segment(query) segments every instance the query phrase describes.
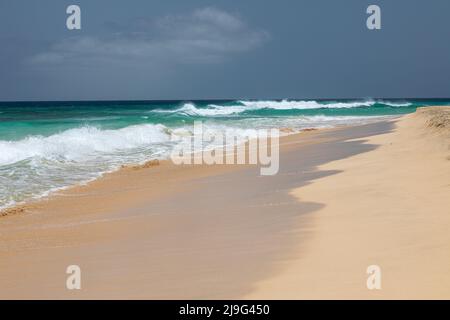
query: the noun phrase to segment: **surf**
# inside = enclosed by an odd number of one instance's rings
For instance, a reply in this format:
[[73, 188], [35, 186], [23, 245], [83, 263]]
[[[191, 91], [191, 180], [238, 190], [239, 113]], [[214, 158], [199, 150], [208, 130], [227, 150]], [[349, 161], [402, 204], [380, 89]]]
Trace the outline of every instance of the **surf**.
[[413, 104], [409, 102], [394, 102], [373, 100], [351, 101], [342, 102], [336, 101], [295, 100], [270, 100], [264, 101], [254, 100], [238, 100], [229, 103], [221, 104], [212, 103], [204, 105], [199, 105], [192, 102], [188, 102], [174, 109], [164, 109], [160, 108], [153, 110], [154, 113], [190, 116], [209, 117], [218, 117], [238, 115], [255, 112], [260, 110], [287, 111], [315, 110], [330, 109], [347, 109], [358, 108], [381, 107], [396, 108], [409, 107]]

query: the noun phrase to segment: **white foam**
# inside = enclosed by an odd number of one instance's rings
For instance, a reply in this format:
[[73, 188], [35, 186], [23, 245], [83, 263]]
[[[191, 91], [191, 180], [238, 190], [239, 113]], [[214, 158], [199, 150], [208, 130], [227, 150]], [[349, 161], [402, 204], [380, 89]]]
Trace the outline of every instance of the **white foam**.
[[171, 110], [163, 109], [159, 109], [153, 110], [153, 112], [164, 113], [177, 114], [175, 113], [191, 116], [197, 116], [210, 117], [228, 115], [244, 112], [247, 108], [244, 106], [225, 106], [215, 105], [211, 104], [204, 108], [197, 108], [196, 104], [190, 103], [185, 103], [182, 107], [175, 109]]
[[301, 110], [307, 109], [336, 108], [348, 108], [369, 107], [374, 105], [378, 103], [394, 107], [403, 107], [410, 106], [412, 103], [395, 103], [384, 101], [367, 100], [363, 101], [341, 102], [318, 102], [313, 100], [307, 101], [293, 101], [284, 100], [280, 101], [238, 101], [247, 107], [253, 109], [260, 109], [267, 108], [265, 109], [286, 110], [296, 109]]
[[309, 101], [293, 101], [284, 100], [280, 101], [238, 101], [247, 107], [253, 109], [262, 109], [289, 110], [296, 109], [300, 110], [309, 109], [332, 108], [351, 108], [368, 106], [372, 106], [376, 102], [372, 101], [351, 102], [347, 103], [340, 102], [336, 103], [321, 103], [313, 100]]
[[[40, 136], [31, 136], [19, 141], [0, 141], [0, 208], [10, 206], [28, 199], [46, 196], [50, 193], [75, 184], [89, 181], [98, 177], [104, 173], [114, 170], [124, 164], [140, 163], [157, 158], [162, 159], [168, 157], [175, 141], [171, 142], [170, 134], [175, 134], [177, 142], [188, 142], [192, 135], [192, 126], [188, 125], [170, 129], [162, 125], [143, 124], [114, 130], [102, 130], [98, 128], [87, 126], [69, 130], [46, 137]], [[321, 115], [313, 116], [299, 116], [268, 118], [264, 117], [237, 119], [233, 121], [220, 121], [220, 119], [211, 119], [203, 123], [204, 131], [217, 132], [232, 132], [240, 142], [246, 140], [251, 133], [250, 129], [265, 128], [292, 128], [293, 132], [306, 128], [319, 128], [356, 123], [365, 123], [382, 117], [329, 116]], [[214, 148], [216, 142], [212, 141], [208, 146]]]
[[411, 103], [398, 103], [372, 100], [349, 102], [318, 102], [313, 100], [309, 101], [291, 101], [287, 100], [277, 101], [272, 100], [264, 101], [242, 101], [238, 101], [239, 105], [222, 105], [210, 104], [205, 107], [198, 107], [192, 103], [186, 103], [178, 109], [158, 109], [151, 111], [153, 112], [194, 116], [213, 117], [231, 115], [251, 111], [264, 109], [281, 110], [297, 110], [320, 109], [332, 109], [368, 107], [372, 106], [378, 103], [393, 107], [406, 107], [411, 105]]
[[137, 125], [115, 130], [103, 130], [93, 127], [83, 127], [69, 130], [53, 135], [47, 137], [39, 136], [31, 136], [19, 141], [0, 141], [0, 165], [5, 165], [15, 163], [19, 161], [35, 157], [39, 157], [48, 159], [83, 160], [84, 157], [98, 153], [104, 153], [130, 149], [154, 143], [169, 141], [170, 137], [167, 128], [162, 125], [156, 125], [146, 124], [144, 125]]

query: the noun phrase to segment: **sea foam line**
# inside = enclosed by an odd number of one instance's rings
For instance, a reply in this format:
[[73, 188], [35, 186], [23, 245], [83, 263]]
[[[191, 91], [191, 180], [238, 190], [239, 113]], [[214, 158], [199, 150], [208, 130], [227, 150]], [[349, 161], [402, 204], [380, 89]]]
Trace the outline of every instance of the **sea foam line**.
[[198, 116], [209, 117], [239, 114], [245, 112], [265, 109], [272, 110], [300, 110], [323, 109], [332, 109], [353, 108], [370, 107], [379, 104], [391, 107], [407, 107], [413, 105], [408, 102], [403, 103], [369, 100], [365, 101], [345, 102], [318, 102], [313, 100], [309, 101], [292, 101], [286, 100], [276, 101], [272, 100], [266, 101], [258, 101], [242, 100], [233, 105], [224, 105], [210, 104], [204, 107], [200, 107], [191, 102], [183, 104], [182, 106], [176, 109], [158, 109], [152, 110], [152, 112], [172, 114], [179, 114], [191, 116]]
[[[152, 125], [144, 124], [113, 130], [103, 130], [92, 127], [82, 127], [74, 129], [70, 129], [48, 137], [34, 136], [18, 141], [0, 141], [0, 164], [2, 185], [11, 187], [2, 190], [6, 194], [1, 194], [0, 209], [13, 206], [23, 202], [10, 199], [22, 199], [19, 193], [34, 194], [27, 199], [39, 199], [74, 185], [85, 184], [100, 177], [105, 173], [117, 170], [121, 165], [134, 164], [147, 161], [155, 157], [155, 153], [147, 154], [138, 153], [139, 161], [132, 157], [126, 157], [133, 148], [137, 148], [168, 143], [173, 133], [181, 139], [189, 137], [193, 134], [188, 126], [170, 129], [162, 125]], [[293, 134], [306, 127], [328, 127], [345, 123], [359, 123], [376, 119], [381, 117], [318, 116], [299, 117], [293, 122], [288, 124], [294, 129], [286, 134]], [[247, 129], [221, 124], [206, 124], [210, 129], [220, 131], [231, 129], [238, 135], [247, 136]], [[102, 167], [97, 167], [95, 163], [90, 162], [93, 158], [100, 163]], [[42, 187], [32, 185], [37, 181], [42, 181]], [[20, 180], [27, 187], [23, 191], [20, 187]], [[160, 154], [158, 159], [166, 159], [168, 155]], [[53, 178], [64, 179], [54, 184]], [[302, 124], [296, 130], [295, 123]], [[112, 157], [116, 157], [114, 161], [110, 161]], [[76, 176], [71, 176], [72, 171]]]

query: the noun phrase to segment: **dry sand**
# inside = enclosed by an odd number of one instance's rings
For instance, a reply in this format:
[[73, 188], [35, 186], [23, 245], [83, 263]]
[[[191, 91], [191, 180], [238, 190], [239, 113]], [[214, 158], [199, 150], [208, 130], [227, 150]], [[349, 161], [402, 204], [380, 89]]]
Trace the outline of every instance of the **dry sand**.
[[[336, 171], [340, 173], [315, 181], [310, 185], [293, 190], [292, 194], [300, 201], [325, 203], [324, 207], [310, 216], [299, 218], [300, 233], [305, 228], [310, 234], [308, 241], [299, 248], [297, 257], [286, 262], [285, 269], [274, 277], [260, 282], [255, 291], [245, 298], [275, 298], [296, 299], [300, 298], [351, 299], [450, 299], [450, 108], [434, 108], [430, 109], [419, 109], [417, 113], [406, 116], [396, 123], [396, 130], [391, 133], [370, 137], [365, 143], [379, 146], [376, 150], [326, 164], [318, 168], [323, 171]], [[366, 268], [371, 265], [378, 265], [381, 270], [381, 290], [368, 290]]]
[[[307, 132], [282, 139], [279, 175], [263, 178], [255, 166], [174, 166], [167, 162], [150, 163], [142, 168], [126, 168], [82, 187], [73, 188], [57, 196], [16, 209], [0, 219], [0, 298], [75, 298], [199, 299], [219, 298], [450, 298], [450, 185], [448, 107], [406, 116], [396, 122], [385, 122], [349, 128]], [[382, 290], [370, 291], [366, 288], [366, 267], [373, 264], [380, 265], [382, 272]], [[82, 272], [82, 290], [67, 290], [65, 269], [70, 264], [80, 265]]]

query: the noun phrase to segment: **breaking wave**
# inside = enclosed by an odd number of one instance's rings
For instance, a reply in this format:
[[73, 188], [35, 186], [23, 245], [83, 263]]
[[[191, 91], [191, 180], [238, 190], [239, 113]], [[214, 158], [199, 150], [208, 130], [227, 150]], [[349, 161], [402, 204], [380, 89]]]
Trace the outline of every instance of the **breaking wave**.
[[[113, 107], [109, 105], [95, 107], [86, 107], [79, 110], [70, 109], [67, 116], [64, 108], [47, 106], [36, 110], [28, 106], [18, 111], [14, 108], [1, 110], [7, 113], [0, 125], [0, 209], [34, 198], [45, 196], [51, 192], [73, 185], [96, 179], [104, 173], [115, 170], [122, 165], [143, 163], [153, 159], [167, 159], [176, 142], [190, 141], [192, 134], [192, 122], [198, 119], [203, 121], [205, 130], [216, 132], [223, 132], [230, 129], [240, 142], [248, 137], [250, 129], [269, 128], [278, 127], [288, 134], [307, 128], [322, 128], [353, 124], [361, 124], [391, 116], [405, 111], [400, 107], [408, 107], [414, 104], [407, 102], [393, 102], [374, 100], [352, 101], [324, 101], [278, 100], [258, 101], [244, 100], [220, 102], [213, 101], [147, 105]], [[21, 133], [16, 135], [10, 133]]]
[[165, 126], [147, 124], [143, 125], [130, 126], [122, 129], [112, 130], [102, 130], [95, 127], [84, 127], [72, 129], [53, 135], [47, 137], [39, 136], [31, 136], [19, 141], [0, 141], [0, 165], [5, 165], [35, 157], [58, 160], [78, 161], [98, 153], [109, 153], [121, 150], [131, 149], [154, 143], [168, 142], [170, 138], [168, 130]]
[[236, 101], [235, 104], [224, 105], [214, 104], [209, 104], [202, 107], [198, 106], [193, 103], [184, 103], [181, 107], [174, 109], [157, 109], [152, 112], [172, 114], [179, 114], [189, 116], [197, 116], [208, 117], [234, 115], [242, 113], [260, 110], [299, 110], [322, 109], [362, 108], [365, 107], [379, 106], [383, 107], [407, 107], [413, 105], [408, 102], [401, 103], [397, 102], [376, 101], [374, 100], [347, 102], [320, 102], [312, 100], [310, 101], [297, 101], [283, 100], [279, 101], [275, 100], [263, 101], [244, 101]]

